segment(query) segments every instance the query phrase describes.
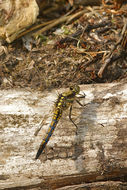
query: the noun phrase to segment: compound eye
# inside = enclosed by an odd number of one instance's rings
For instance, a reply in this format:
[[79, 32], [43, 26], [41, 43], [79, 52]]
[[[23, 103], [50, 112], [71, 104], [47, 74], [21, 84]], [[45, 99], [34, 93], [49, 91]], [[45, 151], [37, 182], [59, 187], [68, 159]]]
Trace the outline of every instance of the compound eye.
[[73, 90], [73, 87], [71, 85], [70, 90]]

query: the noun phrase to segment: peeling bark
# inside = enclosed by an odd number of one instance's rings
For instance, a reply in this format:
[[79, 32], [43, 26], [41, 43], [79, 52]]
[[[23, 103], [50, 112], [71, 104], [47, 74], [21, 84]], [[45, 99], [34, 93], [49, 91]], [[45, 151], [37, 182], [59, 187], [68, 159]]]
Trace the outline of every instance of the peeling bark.
[[[6, 90], [0, 91], [0, 175], [0, 189], [33, 189], [55, 189], [67, 186], [77, 185], [88, 182], [98, 182], [96, 187], [103, 189], [108, 183], [104, 182], [100, 183], [100, 188], [98, 181], [113, 180], [117, 180], [117, 185], [123, 189], [127, 186], [126, 182], [127, 170], [127, 110], [127, 84], [124, 82], [119, 83], [92, 85], [85, 85], [81, 86], [81, 93], [86, 93], [86, 99], [81, 100], [82, 104], [87, 104], [84, 108], [75, 103], [72, 112], [72, 118], [78, 126], [78, 131], [68, 119], [68, 113], [64, 114], [54, 132], [43, 154], [41, 155], [39, 160], [34, 159], [41, 141], [46, 133], [51, 120], [53, 103], [57, 96], [56, 91], [48, 92], [39, 92], [24, 90]], [[45, 117], [42, 128], [37, 136], [33, 135], [40, 125], [39, 122]], [[93, 183], [91, 185], [85, 184], [84, 190], [87, 186], [92, 189]], [[80, 185], [75, 188], [80, 189]], [[63, 89], [58, 91], [61, 92], [65, 90]], [[116, 189], [121, 189], [116, 187], [112, 186]]]
[[35, 23], [37, 17], [39, 13], [39, 10], [36, 0], [2, 0], [2, 3], [0, 0], [0, 37], [4, 39], [8, 42], [10, 43], [11, 42], [15, 39], [18, 34], [19, 34], [28, 27], [34, 23]]

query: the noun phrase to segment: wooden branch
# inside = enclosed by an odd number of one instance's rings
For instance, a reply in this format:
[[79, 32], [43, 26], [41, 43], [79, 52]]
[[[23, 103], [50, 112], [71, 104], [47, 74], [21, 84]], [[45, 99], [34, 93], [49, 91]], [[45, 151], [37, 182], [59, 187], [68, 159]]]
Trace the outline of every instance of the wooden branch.
[[37, 37], [43, 33], [56, 26], [60, 24], [65, 22], [66, 20], [68, 24], [69, 23], [74, 19], [82, 15], [87, 11], [85, 10], [81, 10], [83, 11], [80, 11], [76, 13], [72, 14], [74, 15], [68, 15], [70, 16], [66, 15], [55, 20], [50, 24], [44, 27], [36, 32], [34, 32], [32, 36], [36, 38]]
[[47, 31], [55, 26], [57, 26], [57, 25], [62, 23], [66, 21], [71, 17], [69, 16], [64, 16], [56, 20], [50, 24], [39, 30], [32, 35], [32, 36], [36, 38], [37, 37], [43, 33]]
[[[68, 120], [68, 113], [64, 114], [54, 132], [44, 152], [37, 161], [35, 160], [35, 156], [41, 141], [46, 133], [51, 120], [53, 101], [57, 98], [56, 91], [48, 92], [38, 92], [22, 90], [6, 90], [0, 91], [0, 133], [1, 131], [0, 143], [1, 147], [0, 152], [0, 189], [4, 190], [7, 189], [37, 189], [41, 188], [42, 190], [55, 189], [67, 186], [78, 185], [76, 188], [81, 186], [82, 183], [91, 182], [97, 182], [90, 184], [99, 188], [99, 181], [112, 180], [118, 180], [115, 184], [126, 189], [127, 183], [121, 183], [127, 175], [127, 139], [127, 85], [125, 81], [119, 83], [92, 85], [85, 85], [81, 86], [81, 93], [85, 92], [86, 96], [85, 100], [81, 99], [82, 104], [88, 104], [82, 108], [75, 102], [72, 112], [73, 113], [72, 118], [78, 126], [77, 135], [75, 126]], [[45, 117], [42, 128], [37, 136], [34, 135], [35, 131], [40, 127], [43, 117]], [[62, 89], [58, 91], [61, 92], [66, 89]], [[89, 183], [84, 185], [89, 187]], [[106, 186], [108, 183], [103, 182]]]

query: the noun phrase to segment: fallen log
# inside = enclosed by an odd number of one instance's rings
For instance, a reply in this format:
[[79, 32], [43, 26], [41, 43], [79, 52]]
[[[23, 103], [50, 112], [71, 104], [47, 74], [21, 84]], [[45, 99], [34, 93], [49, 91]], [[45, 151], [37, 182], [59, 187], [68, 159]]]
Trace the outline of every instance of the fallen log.
[[76, 185], [68, 186], [57, 189], [58, 190], [86, 190], [90, 189], [99, 190], [104, 190], [108, 189], [108, 190], [112, 189], [119, 190], [119, 189], [122, 190], [126, 190], [127, 188], [127, 183], [124, 183], [117, 181], [118, 182], [114, 181], [109, 181], [105, 182], [98, 182], [88, 183]]
[[[81, 93], [86, 93], [86, 98], [80, 101], [87, 106], [81, 107], [76, 103], [74, 104], [72, 112], [72, 117], [78, 127], [77, 132], [74, 125], [69, 121], [68, 112], [64, 114], [54, 132], [44, 151], [37, 161], [35, 160], [35, 156], [41, 141], [45, 135], [51, 120], [52, 113], [50, 111], [57, 96], [56, 91], [48, 92], [38, 92], [27, 90], [1, 90], [0, 93], [0, 146], [0, 190], [11, 189], [40, 189], [44, 190], [51, 189], [56, 189], [61, 187], [65, 188], [80, 189], [81, 184], [84, 183], [84, 190], [86, 187], [99, 189], [99, 184], [102, 190], [110, 186], [116, 189], [127, 189], [126, 179], [127, 180], [127, 120], [127, 85], [125, 81], [119, 83], [88, 85], [81, 85]], [[36, 137], [34, 134], [36, 130], [42, 125], [42, 128]], [[60, 89], [59, 92], [62, 92], [66, 89]]]

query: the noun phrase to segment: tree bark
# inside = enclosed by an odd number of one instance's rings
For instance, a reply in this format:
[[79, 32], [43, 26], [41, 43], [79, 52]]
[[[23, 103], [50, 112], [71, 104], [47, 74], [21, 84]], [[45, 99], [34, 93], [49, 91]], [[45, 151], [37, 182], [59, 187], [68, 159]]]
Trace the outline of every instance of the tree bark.
[[[48, 127], [51, 121], [53, 104], [57, 96], [56, 91], [48, 92], [38, 92], [27, 90], [4, 90], [0, 91], [0, 148], [0, 189], [40, 189], [44, 190], [51, 189], [56, 189], [63, 187], [61, 190], [68, 189], [93, 189], [127, 189], [127, 107], [127, 83], [124, 81], [120, 83], [105, 84], [87, 85], [81, 85], [81, 95], [83, 92], [87, 95], [85, 99], [81, 99], [81, 103], [87, 106], [81, 107], [76, 103], [73, 104], [72, 117], [78, 127], [77, 130], [68, 117], [68, 111], [65, 113], [59, 122], [45, 150], [38, 160], [35, 160], [35, 156], [40, 144], [48, 129]], [[37, 136], [34, 135], [35, 131], [42, 125], [42, 128]], [[59, 92], [65, 91], [65, 89], [60, 89]]]

